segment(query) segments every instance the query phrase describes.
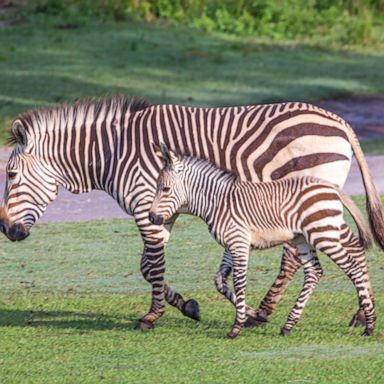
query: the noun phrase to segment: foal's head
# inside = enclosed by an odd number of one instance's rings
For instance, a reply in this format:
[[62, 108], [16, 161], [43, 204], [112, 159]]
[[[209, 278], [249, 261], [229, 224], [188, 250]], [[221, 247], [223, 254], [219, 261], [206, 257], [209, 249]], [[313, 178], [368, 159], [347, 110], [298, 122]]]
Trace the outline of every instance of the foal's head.
[[160, 147], [156, 147], [156, 153], [163, 162], [164, 166], [159, 175], [157, 182], [157, 187], [153, 203], [149, 212], [149, 218], [152, 223], [156, 225], [161, 225], [175, 214], [177, 210], [186, 204], [186, 197], [184, 181], [185, 164], [182, 158], [178, 156], [173, 152], [169, 150], [165, 144], [161, 143]]

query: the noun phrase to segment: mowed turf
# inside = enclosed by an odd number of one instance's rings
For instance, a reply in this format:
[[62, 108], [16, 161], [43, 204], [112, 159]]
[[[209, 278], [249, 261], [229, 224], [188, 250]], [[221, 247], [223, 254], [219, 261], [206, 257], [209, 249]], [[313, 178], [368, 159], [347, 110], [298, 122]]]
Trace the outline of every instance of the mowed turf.
[[[369, 251], [367, 257], [377, 302], [378, 321], [375, 334], [369, 338], [360, 336], [362, 329], [350, 329], [347, 324], [357, 308], [357, 297], [352, 284], [324, 255], [320, 255], [325, 274], [304, 312], [302, 319], [290, 336], [283, 337], [278, 334], [302, 285], [302, 271], [295, 279], [270, 322], [264, 327], [244, 330], [236, 340], [227, 340], [225, 336], [234, 320], [234, 309], [214, 290], [213, 279], [221, 258], [222, 250], [209, 236], [205, 224], [195, 218], [184, 216], [177, 221], [167, 252], [167, 281], [187, 298], [195, 297], [201, 305], [202, 319], [200, 324], [184, 317], [168, 305], [166, 314], [157, 322], [154, 330], [145, 333], [135, 329], [137, 319], [145, 313], [150, 303], [150, 287], [139, 274], [139, 262], [142, 244], [134, 222], [128, 219], [82, 223], [39, 225], [32, 229], [31, 237], [20, 243], [11, 243], [2, 238], [0, 244], [0, 383], [240, 383], [383, 383], [384, 349], [384, 254], [376, 249]], [[276, 275], [279, 267], [281, 248], [252, 253], [248, 277], [248, 302], [256, 306]]]

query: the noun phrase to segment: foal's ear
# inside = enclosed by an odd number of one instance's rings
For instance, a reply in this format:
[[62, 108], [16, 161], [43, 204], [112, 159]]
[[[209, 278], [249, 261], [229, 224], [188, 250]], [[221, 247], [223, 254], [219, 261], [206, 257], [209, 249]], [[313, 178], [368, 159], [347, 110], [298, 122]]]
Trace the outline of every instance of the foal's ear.
[[177, 159], [177, 157], [175, 153], [169, 150], [165, 143], [160, 142], [160, 146], [153, 144], [153, 146], [155, 153], [165, 164], [166, 165], [172, 166]]

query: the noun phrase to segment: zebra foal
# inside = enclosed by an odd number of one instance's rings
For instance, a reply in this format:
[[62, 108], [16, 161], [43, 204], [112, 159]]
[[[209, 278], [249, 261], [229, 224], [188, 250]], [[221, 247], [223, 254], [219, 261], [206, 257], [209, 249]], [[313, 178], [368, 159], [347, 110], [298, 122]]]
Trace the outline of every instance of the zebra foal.
[[[289, 241], [298, 248], [298, 256], [306, 272], [305, 285], [282, 330], [282, 334], [289, 333], [298, 320], [309, 297], [321, 276], [321, 268], [315, 255], [315, 250], [320, 250], [332, 259], [347, 275], [355, 285], [359, 299], [359, 304], [364, 313], [366, 321], [365, 335], [372, 335], [376, 319], [371, 287], [361, 266], [354, 257], [354, 253], [360, 254], [372, 241], [370, 232], [365, 226], [360, 212], [350, 199], [341, 195], [335, 187], [328, 183], [312, 177], [292, 178], [263, 183], [241, 182], [238, 177], [221, 169], [207, 161], [187, 156], [179, 157], [162, 144], [157, 155], [163, 159], [165, 166], [159, 175], [155, 197], [149, 212], [149, 220], [156, 225], [161, 225], [183, 206], [187, 206], [189, 212], [203, 219], [208, 225], [210, 234], [232, 254], [234, 295], [227, 296], [236, 306], [236, 318], [228, 337], [235, 338], [239, 333], [246, 319], [245, 291], [246, 287], [246, 274], [250, 249], [259, 249], [268, 248]], [[360, 242], [356, 238], [343, 220], [343, 204], [350, 211], [359, 229]]]

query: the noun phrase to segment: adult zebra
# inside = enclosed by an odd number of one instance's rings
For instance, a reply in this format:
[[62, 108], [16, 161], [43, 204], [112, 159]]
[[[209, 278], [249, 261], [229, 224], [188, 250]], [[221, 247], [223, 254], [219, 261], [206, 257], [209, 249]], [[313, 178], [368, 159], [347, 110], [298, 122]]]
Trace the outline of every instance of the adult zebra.
[[[39, 109], [20, 115], [14, 122], [11, 129], [13, 141], [16, 145], [7, 164], [7, 181], [4, 200], [6, 214], [0, 222], [0, 228], [10, 240], [21, 240], [27, 236], [31, 227], [43, 213], [47, 205], [56, 197], [58, 184], [75, 193], [81, 193], [96, 189], [104, 190], [115, 199], [124, 210], [134, 216], [144, 242], [141, 270], [145, 279], [152, 284], [152, 302], [150, 310], [140, 321], [141, 328], [149, 327], [164, 313], [165, 299], [189, 317], [198, 318], [198, 306], [194, 300], [186, 301], [164, 283], [165, 262], [164, 251], [175, 217], [162, 227], [154, 226], [148, 219], [148, 212], [156, 187], [156, 180], [161, 164], [150, 143], [164, 141], [170, 149], [176, 149], [181, 153], [207, 159], [247, 180], [253, 181], [277, 179], [287, 176], [313, 175], [342, 187], [348, 174], [353, 149], [361, 169], [367, 193], [369, 216], [378, 242], [384, 227], [382, 207], [359, 144], [350, 126], [338, 116], [311, 105], [303, 103], [290, 103], [222, 108], [194, 108], [170, 105], [151, 105], [143, 100], [117, 96], [98, 100], [88, 100], [49, 109]], [[264, 301], [271, 312], [294, 271], [295, 249], [285, 248], [280, 276]]]

